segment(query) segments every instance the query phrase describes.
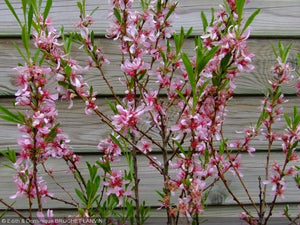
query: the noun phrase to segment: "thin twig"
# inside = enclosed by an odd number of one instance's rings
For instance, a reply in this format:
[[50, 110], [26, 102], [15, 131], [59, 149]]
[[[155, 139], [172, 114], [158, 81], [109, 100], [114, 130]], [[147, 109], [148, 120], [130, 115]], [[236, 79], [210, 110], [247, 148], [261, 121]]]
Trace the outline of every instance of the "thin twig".
[[55, 184], [63, 190], [73, 201], [74, 203], [75, 201], [76, 205], [73, 203], [75, 206], [79, 206], [79, 204], [73, 197], [70, 193], [70, 192], [65, 189], [65, 187], [64, 187], [59, 183], [58, 182], [53, 175], [53, 174], [50, 173], [47, 169], [44, 163], [42, 163], [42, 165], [44, 169], [44, 170], [55, 183]]
[[[7, 203], [2, 199], [0, 197], [0, 202], [7, 207], [12, 211], [18, 215], [22, 218], [26, 220], [26, 222], [28, 218], [25, 216], [19, 211]], [[34, 223], [30, 222], [28, 223], [32, 224]]]
[[51, 199], [54, 200], [65, 203], [65, 204], [70, 205], [77, 207], [78, 207], [78, 204], [77, 204], [67, 201], [66, 200], [55, 197], [48, 194], [46, 196]]

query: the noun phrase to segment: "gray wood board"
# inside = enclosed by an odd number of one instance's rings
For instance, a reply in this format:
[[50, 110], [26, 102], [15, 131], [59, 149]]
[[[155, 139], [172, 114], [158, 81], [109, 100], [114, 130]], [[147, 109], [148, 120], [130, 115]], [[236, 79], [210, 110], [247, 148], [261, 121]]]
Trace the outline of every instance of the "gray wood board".
[[[299, 14], [300, 8], [300, 4], [298, 0], [287, 0], [283, 1], [279, 0], [272, 0], [256, 1], [254, 0], [246, 6], [245, 12], [245, 16], [249, 17], [256, 9], [261, 8], [261, 12], [254, 21], [252, 27], [253, 35], [260, 36], [300, 36], [300, 18]], [[174, 22], [174, 27], [176, 31], [180, 30], [181, 25], [187, 28], [194, 26], [194, 34], [200, 34], [202, 31], [202, 23], [200, 17], [200, 12], [203, 10], [210, 19], [210, 10], [212, 6], [216, 8], [224, 2], [221, 0], [205, 0], [201, 1], [195, 0], [179, 0], [179, 5]], [[64, 25], [65, 29], [69, 31], [74, 29], [74, 25], [79, 21], [79, 12], [75, 1], [71, 0], [60, 1], [58, 0], [54, 0], [52, 9], [49, 16], [51, 17], [55, 26], [59, 29], [61, 25]], [[96, 0], [87, 1], [87, 13], [91, 12], [94, 8], [99, 7], [99, 9], [94, 15], [95, 24], [94, 29], [96, 33], [103, 35], [105, 34], [110, 22], [107, 18], [108, 10], [110, 7], [107, 0], [98, 1]], [[3, 1], [0, 5], [0, 35], [18, 35], [20, 34], [18, 25]], [[17, 0], [10, 0], [20, 18], [22, 18], [21, 2]]]
[[[75, 100], [74, 103], [73, 109], [68, 109], [68, 102], [57, 102], [57, 106], [59, 114], [59, 120], [65, 133], [68, 135], [71, 141], [71, 145], [75, 152], [80, 152], [84, 153], [93, 152], [98, 152], [96, 147], [100, 141], [108, 137], [110, 130], [107, 125], [103, 124], [96, 115], [86, 116], [84, 112], [84, 103], [80, 100]], [[228, 115], [225, 121], [224, 128], [224, 136], [233, 141], [238, 139], [242, 140], [245, 135], [236, 131], [242, 131], [252, 123], [256, 124], [259, 114], [260, 107], [263, 97], [247, 97], [235, 97], [229, 102], [228, 109]], [[0, 134], [0, 149], [5, 149], [8, 147], [15, 149], [19, 149], [16, 143], [17, 138], [21, 136], [17, 129], [16, 125], [2, 120], [0, 120], [0, 130], [2, 131]], [[296, 97], [289, 96], [289, 101], [283, 105], [285, 108], [285, 112], [291, 113], [294, 105], [298, 106], [299, 111], [300, 99]], [[260, 137], [256, 137], [252, 143], [254, 147], [260, 150], [267, 149], [267, 142]], [[110, 116], [112, 115], [110, 108], [107, 104], [104, 99], [99, 99], [98, 104], [103, 113]], [[14, 108], [11, 103], [14, 99], [6, 98], [0, 98], [0, 105], [4, 106], [12, 110]], [[274, 125], [276, 131], [282, 131], [285, 127], [283, 119]], [[149, 134], [160, 143], [161, 139], [157, 131], [153, 129]], [[281, 142], [274, 141], [273, 149], [281, 149]], [[169, 116], [175, 120], [177, 111], [174, 108]], [[142, 128], [147, 128], [147, 123], [141, 123], [138, 125]]]
[[[148, 206], [159, 207], [159, 197], [155, 191], [161, 189], [163, 182], [161, 175], [154, 169], [149, 167], [149, 161], [143, 156], [138, 156], [138, 164], [140, 180], [140, 196], [141, 200], [145, 200]], [[257, 203], [259, 200], [258, 195], [259, 191], [258, 186], [258, 176], [261, 176], [264, 180], [265, 169], [266, 153], [262, 152], [258, 152], [255, 157], [251, 157], [247, 154], [242, 155], [242, 172], [244, 176], [243, 178], [250, 194]], [[76, 198], [74, 191], [74, 188], [79, 188], [63, 160], [59, 159], [51, 159], [46, 162], [47, 169], [52, 168], [57, 181]], [[2, 157], [0, 159], [0, 172], [1, 176], [0, 185], [0, 197], [6, 201], [11, 202], [9, 196], [14, 195], [16, 191], [15, 185], [12, 181], [12, 177], [15, 174], [13, 170], [3, 166], [8, 161]], [[207, 201], [207, 205], [226, 205], [231, 206], [236, 204], [226, 191], [222, 183], [217, 183], [213, 188]], [[290, 178], [286, 180], [287, 184], [287, 189], [284, 195], [286, 197], [280, 200], [280, 204], [291, 203], [299, 204], [299, 198], [294, 196], [299, 196], [299, 191], [296, 187], [296, 183]], [[233, 191], [238, 197], [240, 201], [245, 203], [249, 202], [248, 198], [243, 190], [236, 177], [234, 178], [229, 171], [227, 179]], [[42, 175], [47, 182], [48, 190], [60, 199], [64, 198], [69, 201], [71, 201], [69, 197], [45, 174], [42, 168], [39, 168], [39, 174]], [[93, 155], [86, 155], [81, 157], [81, 162], [78, 166], [83, 176], [87, 177], [88, 171], [84, 162], [87, 161], [93, 164], [97, 160], [97, 156]], [[48, 199], [47, 202], [43, 202], [44, 207], [49, 208], [73, 208], [72, 206]], [[19, 198], [14, 206], [18, 209], [28, 209], [28, 199]], [[282, 153], [275, 152], [271, 154], [271, 162], [275, 160], [282, 164], [284, 158]], [[126, 160], [123, 157], [120, 162], [114, 164], [113, 168], [120, 170], [127, 168]], [[272, 184], [268, 186], [269, 193], [267, 196], [268, 201], [272, 200], [271, 190]], [[158, 156], [158, 161], [162, 158]], [[175, 173], [172, 169], [171, 174]]]
[[[255, 54], [254, 64], [256, 68], [252, 73], [241, 74], [237, 79], [236, 84], [237, 85], [236, 92], [238, 94], [261, 94], [265, 92], [268, 81], [272, 77], [272, 73], [270, 71], [271, 66], [276, 62], [270, 43], [271, 43], [277, 46], [277, 40], [269, 39], [251, 39], [249, 42], [249, 51]], [[16, 90], [15, 83], [16, 72], [11, 69], [24, 62], [22, 60], [18, 55], [17, 51], [11, 42], [14, 41], [19, 45], [21, 44], [20, 40], [0, 39], [0, 96], [12, 96]], [[97, 39], [97, 41], [102, 48], [106, 56], [110, 60], [110, 64], [102, 66], [105, 74], [105, 75], [117, 94], [124, 94], [125, 89], [124, 84], [120, 82], [119, 78], [123, 76], [122, 71], [120, 69], [121, 59], [121, 55], [118, 49], [118, 42], [105, 39]], [[84, 79], [91, 85], [93, 85], [95, 91], [100, 95], [110, 95], [111, 93], [105, 82], [100, 75], [99, 71], [95, 69], [91, 69], [88, 73], [84, 74]], [[300, 51], [300, 40], [294, 40], [290, 39], [282, 42], [286, 45], [293, 41], [293, 45], [289, 57], [289, 61], [294, 68], [297, 64], [297, 55]], [[83, 66], [85, 66], [87, 61], [87, 56], [75, 47], [72, 56]], [[294, 73], [295, 77], [293, 81], [283, 87], [284, 93], [295, 94], [295, 88], [294, 88], [298, 75]], [[188, 39], [185, 43], [184, 49], [190, 56], [194, 55], [194, 43], [193, 39]], [[153, 76], [149, 86], [151, 88], [157, 88], [156, 78]], [[50, 86], [54, 87], [54, 82], [52, 82]]]

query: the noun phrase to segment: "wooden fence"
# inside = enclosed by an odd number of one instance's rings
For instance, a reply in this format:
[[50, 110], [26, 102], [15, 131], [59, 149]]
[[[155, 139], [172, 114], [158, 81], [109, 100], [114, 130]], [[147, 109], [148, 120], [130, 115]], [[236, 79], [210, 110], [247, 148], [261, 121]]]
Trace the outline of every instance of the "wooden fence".
[[[237, 130], [241, 130], [251, 122], [255, 122], [259, 112], [259, 108], [270, 74], [269, 69], [275, 61], [270, 43], [276, 44], [279, 38], [286, 44], [292, 41], [293, 45], [289, 59], [292, 65], [296, 66], [296, 55], [300, 50], [300, 0], [253, 0], [246, 8], [246, 17], [257, 8], [261, 8], [261, 12], [257, 17], [252, 26], [252, 34], [249, 44], [250, 51], [255, 53], [254, 63], [256, 67], [254, 73], [242, 75], [237, 82], [237, 88], [235, 97], [230, 103], [225, 133], [227, 137], [238, 138]], [[100, 140], [107, 137], [108, 131], [96, 116], [85, 116], [83, 104], [80, 100], [75, 100], [73, 110], [67, 110], [67, 103], [58, 102], [59, 115], [64, 131], [69, 135], [74, 151], [82, 156], [82, 161], [88, 161], [93, 162], [99, 155], [96, 147]], [[20, 31], [17, 24], [4, 3], [0, 2], [0, 105], [13, 109], [12, 103], [16, 89], [14, 85], [14, 73], [11, 69], [22, 61], [12, 43], [13, 40], [20, 46]], [[98, 37], [97, 41], [102, 45], [105, 53], [112, 63], [105, 67], [105, 73], [109, 74], [109, 78], [118, 94], [123, 94], [124, 89], [117, 79], [121, 75], [120, 66], [120, 57], [116, 41], [104, 39], [104, 36], [109, 22], [106, 18], [108, 6], [107, 0], [87, 0], [87, 10], [91, 10], [97, 6], [100, 7], [95, 16], [96, 23], [94, 27]], [[193, 36], [203, 33], [199, 12], [204, 11], [209, 16], [211, 7], [216, 7], [223, 2], [219, 0], [180, 0], [175, 26], [177, 31], [182, 26], [187, 28], [194, 26]], [[251, 193], [258, 193], [258, 175], [263, 174], [264, 167], [260, 166], [265, 161], [266, 149], [266, 143], [258, 139], [254, 142], [257, 149], [256, 157], [252, 158], [245, 155], [243, 162], [244, 167], [243, 172], [247, 178], [246, 182]], [[217, 212], [219, 216], [237, 216], [240, 210], [232, 199], [224, 190], [221, 184], [217, 184], [208, 200], [207, 216], [214, 216]], [[57, 28], [63, 24], [66, 30], [71, 30], [78, 19], [78, 11], [74, 0], [54, 0], [50, 15]], [[153, 171], [148, 166], [142, 156], [138, 161], [140, 165], [141, 175], [141, 197], [154, 208], [159, 205], [155, 191], [162, 183], [161, 178], [153, 175]], [[15, 125], [0, 120], [0, 149], [4, 150], [7, 146], [17, 150], [16, 140], [19, 134]], [[12, 181], [12, 171], [1, 165], [6, 162], [4, 158], [0, 156], [0, 198], [10, 201], [8, 197], [15, 193], [15, 187]], [[99, 94], [99, 102], [103, 107], [104, 112], [109, 113], [109, 107], [105, 105], [105, 98], [109, 98], [109, 91], [96, 72], [91, 72], [85, 76], [88, 83], [92, 84]], [[49, 167], [54, 169], [57, 180], [69, 190], [74, 190], [73, 177], [65, 173], [66, 167], [58, 160], [50, 160]], [[298, 191], [293, 182], [289, 181], [290, 185], [285, 198], [276, 208], [276, 215], [279, 215], [286, 203], [296, 206], [300, 199]], [[291, 111], [293, 105], [300, 105], [293, 88], [295, 80], [282, 89], [288, 96], [289, 102], [285, 104], [287, 110]], [[46, 205], [60, 215], [72, 210], [65, 205], [49, 200]], [[245, 203], [249, 200], [236, 181], [232, 180], [231, 185]], [[274, 143], [273, 158], [281, 162], [282, 158], [280, 152], [280, 143]], [[58, 197], [63, 197], [63, 193], [57, 188], [53, 181], [49, 181], [48, 185], [50, 190]], [[26, 210], [28, 206], [26, 201], [20, 199], [14, 206], [20, 210]], [[184, 48], [190, 53], [193, 49], [193, 39], [188, 39]], [[17, 13], [21, 14], [20, 0], [12, 0], [12, 5], [18, 9]], [[78, 60], [82, 59], [79, 49], [78, 54], [74, 54]], [[87, 170], [82, 162], [83, 174], [87, 174]], [[118, 167], [123, 168], [126, 162], [121, 161]], [[153, 210], [153, 214], [158, 215], [162, 214]], [[0, 209], [6, 208], [0, 204]], [[282, 123], [278, 128], [282, 127]]]

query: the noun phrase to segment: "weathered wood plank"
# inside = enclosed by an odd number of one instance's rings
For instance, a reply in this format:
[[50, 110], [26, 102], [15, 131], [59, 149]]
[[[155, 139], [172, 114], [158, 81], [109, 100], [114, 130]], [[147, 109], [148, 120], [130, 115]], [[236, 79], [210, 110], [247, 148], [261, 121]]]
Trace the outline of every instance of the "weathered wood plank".
[[[247, 17], [258, 8], [262, 9], [260, 14], [254, 22], [253, 25], [253, 35], [260, 36], [300, 36], [300, 18], [299, 14], [300, 8], [300, 4], [298, 0], [287, 0], [283, 1], [277, 0], [265, 0], [263, 1], [252, 1], [248, 6], [247, 4], [245, 12]], [[205, 0], [201, 1], [193, 0], [179, 0], [179, 7], [177, 12], [177, 16], [174, 20], [174, 28], [178, 31], [182, 25], [187, 28], [194, 26], [194, 33], [199, 35], [202, 31], [202, 25], [200, 17], [200, 12], [203, 11], [209, 16], [211, 7], [218, 8], [218, 4], [222, 4], [223, 0]], [[72, 30], [79, 17], [79, 13], [76, 5], [73, 0], [64, 0], [66, 1], [53, 0], [53, 7], [50, 16], [52, 18], [54, 25], [58, 28], [63, 24], [66, 30]], [[99, 10], [94, 14], [95, 24], [94, 28], [96, 33], [105, 34], [109, 24], [109, 20], [106, 19], [110, 6], [107, 1], [89, 0], [91, 1], [87, 1], [87, 12], [91, 12], [95, 8], [99, 6]], [[18, 35], [20, 34], [18, 26], [15, 20], [3, 2], [2, 1], [0, 9], [0, 19], [2, 22], [0, 26], [0, 35]], [[15, 7], [18, 15], [22, 15], [21, 4], [19, 0], [11, 0], [12, 5]]]
[[[96, 147], [101, 139], [108, 138], [109, 131], [106, 125], [102, 124], [96, 115], [88, 116], [84, 115], [84, 104], [78, 100], [74, 100], [74, 108], [71, 110], [67, 109], [68, 103], [64, 103], [58, 102], [59, 118], [64, 130], [69, 136], [71, 140], [71, 144], [76, 152], [96, 152], [98, 151]], [[226, 119], [224, 129], [224, 135], [231, 140], [243, 139], [243, 134], [238, 133], [235, 131], [241, 131], [251, 123], [255, 124], [259, 116], [259, 108], [262, 97], [236, 97], [231, 100], [228, 107], [228, 116]], [[8, 146], [14, 149], [19, 149], [16, 144], [16, 140], [20, 135], [15, 125], [4, 121], [0, 120], [0, 130], [2, 131], [0, 134], [0, 149], [4, 149]], [[285, 104], [286, 112], [291, 112], [294, 105], [300, 106], [300, 100], [296, 97], [289, 97], [289, 102]], [[254, 140], [253, 145], [256, 148], [260, 150], [266, 149], [267, 143], [259, 137]], [[100, 110], [107, 115], [112, 115], [109, 107], [102, 98], [99, 102]], [[0, 101], [0, 105], [7, 107], [12, 109], [12, 99], [1, 98]], [[157, 131], [153, 130], [151, 134], [156, 140], [160, 142], [160, 138]], [[274, 149], [281, 149], [281, 142], [274, 142]], [[277, 130], [283, 127], [283, 120], [274, 126]], [[176, 111], [173, 110], [171, 116], [175, 121], [176, 115]]]
[[[265, 92], [268, 81], [271, 77], [270, 68], [276, 61], [270, 43], [277, 45], [276, 40], [260, 39], [251, 39], [249, 42], [249, 50], [255, 54], [254, 64], [256, 68], [251, 74], [241, 74], [236, 83], [237, 85], [236, 94], [261, 94]], [[10, 39], [0, 39], [0, 96], [8, 96], [13, 95], [16, 90], [14, 84], [15, 77], [16, 75], [12, 68], [16, 67], [19, 62], [23, 62], [12, 44]], [[110, 61], [110, 65], [104, 65], [103, 68], [107, 78], [115, 90], [116, 94], [124, 94], [125, 87], [118, 79], [124, 75], [120, 69], [121, 57], [118, 47], [118, 43], [112, 40], [98, 39], [99, 45], [103, 47], [103, 50]], [[112, 94], [96, 69], [94, 69], [85, 74], [84, 76], [87, 82], [93, 85], [95, 90], [101, 95], [107, 95]], [[292, 66], [296, 66], [296, 56], [299, 51], [300, 53], [300, 39], [298, 40], [286, 40], [282, 42], [287, 45], [289, 42], [293, 41], [293, 44], [289, 58]], [[81, 51], [75, 48], [73, 54], [75, 59], [79, 61], [82, 66], [86, 65], [87, 58]], [[283, 91], [291, 94], [295, 93], [294, 86], [296, 82], [297, 74], [294, 80], [289, 84], [284, 86]], [[193, 55], [194, 43], [193, 39], [187, 39], [185, 47], [185, 51], [192, 55]], [[156, 84], [153, 77], [150, 87], [154, 88], [158, 85]], [[20, 40], [16, 39], [16, 43], [20, 44]]]
[[[160, 190], [163, 182], [161, 175], [154, 169], [149, 167], [148, 160], [142, 156], [138, 156], [138, 163], [140, 178], [140, 190], [141, 200], [145, 200], [149, 206], [159, 207], [159, 197], [155, 192], [156, 190]], [[266, 157], [266, 153], [259, 152], [255, 157], [251, 157], [248, 155], [243, 155], [242, 160], [242, 172], [244, 175], [246, 185], [255, 202], [259, 202], [258, 176], [264, 176], [264, 168]], [[68, 173], [65, 163], [61, 160], [57, 159], [47, 161], [46, 165], [48, 169], [53, 168], [53, 173], [57, 181], [76, 198], [74, 192], [74, 188], [78, 188], [72, 174]], [[16, 191], [14, 182], [12, 184], [12, 176], [15, 172], [2, 165], [8, 162], [1, 156], [0, 161], [1, 166], [0, 169], [1, 178], [0, 183], [0, 197], [10, 202], [9, 196], [14, 195]], [[216, 183], [207, 201], [207, 205], [228, 205], [228, 207], [236, 205], [236, 204], [226, 191], [222, 183]], [[299, 196], [299, 192], [293, 180], [290, 178], [285, 180], [288, 184], [285, 194], [285, 198], [281, 200], [281, 204], [288, 203], [299, 203], [299, 198], [294, 196]], [[64, 198], [69, 201], [71, 200], [50, 178], [45, 175], [43, 169], [39, 167], [39, 172], [47, 183], [49, 192], [54, 193], [57, 198]], [[238, 181], [237, 178], [233, 178], [229, 172], [228, 177], [229, 183], [233, 191], [239, 198], [241, 202], [247, 203], [249, 200]], [[86, 160], [93, 164], [98, 157], [94, 155], [82, 156], [82, 163], [78, 166], [83, 176], [87, 177], [88, 171], [84, 163]], [[72, 208], [72, 206], [63, 204], [63, 203], [51, 200], [48, 200], [47, 203], [42, 203], [49, 208]], [[18, 199], [14, 206], [18, 209], [28, 209], [28, 202], [23, 199]], [[115, 164], [113, 168], [122, 170], [127, 167], [126, 161], [123, 157], [121, 161]], [[276, 152], [271, 155], [271, 163], [274, 159], [280, 163], [284, 161], [281, 153]], [[269, 202], [272, 198], [270, 193], [267, 198]], [[268, 190], [271, 191], [271, 184]], [[161, 160], [160, 155], [157, 159]], [[0, 208], [4, 209], [1, 205]]]
[[[239, 214], [241, 213], [241, 209], [237, 206], [230, 205], [232, 206], [226, 206], [215, 206], [206, 208], [204, 216], [200, 218], [203, 219], [205, 225], [241, 225], [241, 222], [239, 218]], [[164, 210], [151, 209], [149, 213], [150, 217], [146, 222], [145, 225], [150, 225], [167, 224], [166, 214]], [[273, 213], [270, 224], [275, 225], [279, 225], [288, 224], [288, 220], [282, 216], [282, 210], [285, 205], [283, 204], [277, 204], [274, 208]], [[71, 218], [77, 214], [77, 210], [67, 209], [54, 209], [54, 217], [63, 219], [71, 215]], [[290, 208], [289, 211], [293, 216], [299, 213], [298, 207], [297, 209], [298, 204], [289, 204]], [[19, 217], [12, 212], [8, 211], [2, 219], [18, 219]], [[25, 210], [20, 211], [27, 216], [29, 214]], [[180, 224], [185, 224], [184, 221]]]

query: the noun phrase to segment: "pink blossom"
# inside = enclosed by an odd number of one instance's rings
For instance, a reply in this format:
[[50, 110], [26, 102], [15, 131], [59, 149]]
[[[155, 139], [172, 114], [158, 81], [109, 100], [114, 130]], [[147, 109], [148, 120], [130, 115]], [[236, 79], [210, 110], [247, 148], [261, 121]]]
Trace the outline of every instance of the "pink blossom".
[[108, 195], [109, 195], [113, 194], [117, 196], [119, 200], [119, 202], [118, 206], [121, 206], [123, 197], [132, 195], [130, 190], [125, 190], [125, 188], [123, 187], [125, 184], [129, 184], [129, 181], [122, 178], [122, 171], [120, 171], [112, 170], [107, 176], [108, 181], [104, 182], [104, 186], [108, 187], [106, 193]]
[[136, 131], [136, 126], [138, 122], [142, 119], [141, 116], [148, 110], [142, 105], [140, 106], [135, 109], [132, 106], [128, 106], [127, 109], [123, 108], [121, 105], [117, 105], [116, 107], [118, 111], [118, 115], [117, 113], [113, 118], [112, 124], [115, 126], [117, 131], [119, 131], [124, 130], [122, 131], [126, 134], [129, 129], [133, 130], [131, 131]]
[[113, 141], [111, 137], [100, 142], [97, 147], [100, 151], [101, 152], [104, 154], [103, 159], [104, 161], [108, 160], [110, 162], [116, 162], [120, 161], [119, 157], [121, 154], [121, 150], [119, 146], [115, 143]]

